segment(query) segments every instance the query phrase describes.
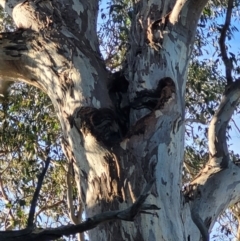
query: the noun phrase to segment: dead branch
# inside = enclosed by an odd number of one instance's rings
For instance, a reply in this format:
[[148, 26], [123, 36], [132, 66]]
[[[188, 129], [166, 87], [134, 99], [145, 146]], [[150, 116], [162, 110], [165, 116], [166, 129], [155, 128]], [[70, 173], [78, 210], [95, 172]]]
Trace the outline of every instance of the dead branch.
[[227, 82], [228, 85], [232, 83], [233, 81], [232, 75], [233, 65], [232, 60], [228, 58], [227, 52], [226, 49], [226, 45], [225, 43], [227, 31], [229, 30], [229, 27], [231, 23], [231, 18], [233, 6], [233, 0], [229, 0], [228, 3], [227, 11], [225, 21], [225, 23], [222, 28], [220, 34], [219, 44], [223, 61], [225, 66], [225, 71]]
[[36, 207], [39, 195], [42, 185], [46, 172], [50, 163], [51, 159], [52, 158], [48, 157], [45, 163], [45, 167], [43, 169], [41, 174], [39, 175], [38, 182], [36, 189], [34, 193], [30, 208], [27, 224], [27, 227], [33, 227], [34, 222], [34, 218], [35, 212]]
[[238, 131], [240, 134], [240, 129], [233, 118], [231, 120], [233, 123], [235, 127]]

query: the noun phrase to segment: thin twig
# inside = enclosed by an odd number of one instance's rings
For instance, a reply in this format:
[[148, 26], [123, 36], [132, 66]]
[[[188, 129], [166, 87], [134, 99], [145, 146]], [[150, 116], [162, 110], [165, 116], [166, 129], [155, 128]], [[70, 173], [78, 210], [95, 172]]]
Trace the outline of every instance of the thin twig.
[[233, 118], [231, 120], [234, 124], [239, 133], [240, 133], [240, 129], [237, 125]]
[[191, 123], [189, 124], [195, 123], [206, 124], [206, 121], [203, 119], [188, 118], [184, 120], [186, 121], [185, 122], [186, 124]]
[[223, 63], [224, 61], [226, 76], [228, 86], [229, 85], [233, 82], [232, 73], [233, 67], [232, 60], [228, 58], [226, 49], [226, 45], [225, 43], [227, 31], [229, 30], [229, 27], [231, 22], [231, 18], [233, 6], [233, 0], [229, 0], [228, 3], [227, 11], [226, 16], [225, 23], [222, 28], [221, 31], [220, 39], [219, 40], [219, 44], [221, 52]]
[[42, 185], [43, 181], [49, 165], [52, 158], [48, 157], [45, 163], [45, 167], [43, 168], [42, 172], [39, 176], [37, 186], [35, 191], [33, 197], [31, 204], [28, 218], [27, 227], [33, 227], [35, 211], [39, 195]]
[[36, 216], [36, 217], [44, 211], [45, 211], [49, 209], [51, 209], [60, 205], [60, 204], [64, 203], [64, 200], [61, 200], [57, 202], [50, 205], [47, 205], [42, 208], [37, 212], [35, 216]]

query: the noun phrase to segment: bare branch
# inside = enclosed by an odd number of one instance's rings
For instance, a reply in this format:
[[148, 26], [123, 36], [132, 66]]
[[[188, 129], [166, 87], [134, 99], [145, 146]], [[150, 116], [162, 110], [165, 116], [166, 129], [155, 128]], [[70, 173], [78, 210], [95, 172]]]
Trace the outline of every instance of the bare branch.
[[233, 118], [231, 120], [234, 124], [235, 127], [238, 131], [240, 134], [240, 129]]
[[198, 123], [206, 125], [204, 124], [206, 124], [206, 120], [202, 119], [187, 118], [186, 120], [185, 118], [185, 123], [187, 124]]
[[47, 209], [51, 209], [58, 206], [63, 203], [65, 202], [62, 200], [61, 200], [57, 202], [52, 204], [53, 205], [47, 205], [42, 208], [37, 212], [35, 216], [37, 217], [39, 215], [44, 211], [49, 210]]
[[152, 179], [145, 187], [142, 193], [134, 204], [128, 208], [124, 210], [120, 211], [119, 210], [115, 211], [110, 211], [99, 214], [87, 219], [86, 221], [80, 224], [76, 225], [71, 225], [63, 226], [56, 228], [40, 230], [28, 228], [18, 231], [0, 231], [0, 240], [17, 241], [40, 241], [55, 240], [64, 235], [68, 236], [74, 234], [83, 232], [94, 228], [101, 223], [112, 220], [118, 220], [133, 221], [137, 214], [142, 213], [146, 213], [145, 210], [157, 210], [161, 209], [155, 205], [145, 204], [144, 203], [149, 194], [150, 190], [152, 186], [156, 179]]
[[227, 11], [226, 16], [225, 23], [222, 28], [221, 31], [220, 39], [219, 40], [219, 44], [223, 61], [225, 66], [225, 72], [228, 85], [229, 83], [230, 85], [233, 81], [232, 74], [233, 67], [232, 60], [228, 58], [226, 49], [226, 45], [225, 43], [227, 31], [229, 30], [229, 27], [231, 22], [231, 18], [233, 6], [233, 0], [229, 0], [228, 3]]
[[42, 172], [39, 176], [37, 186], [35, 191], [33, 197], [30, 208], [27, 224], [27, 227], [33, 227], [35, 211], [39, 195], [42, 185], [43, 181], [49, 165], [52, 158], [48, 157], [45, 163], [45, 167], [43, 168]]
[[178, 21], [179, 21], [179, 17], [180, 13], [185, 5], [187, 1], [188, 0], [178, 0], [175, 5], [174, 8], [173, 8], [169, 18], [169, 21], [174, 24]]
[[201, 178], [201, 175], [211, 175], [219, 171], [224, 168], [228, 167], [229, 160], [229, 156], [227, 144], [226, 139], [226, 132], [228, 124], [233, 114], [235, 109], [239, 102], [240, 96], [240, 79], [237, 80], [227, 87], [223, 96], [219, 107], [212, 119], [210, 123], [208, 134], [209, 146], [209, 152], [210, 156], [209, 161], [206, 166], [194, 179], [191, 184], [198, 183], [197, 179]]

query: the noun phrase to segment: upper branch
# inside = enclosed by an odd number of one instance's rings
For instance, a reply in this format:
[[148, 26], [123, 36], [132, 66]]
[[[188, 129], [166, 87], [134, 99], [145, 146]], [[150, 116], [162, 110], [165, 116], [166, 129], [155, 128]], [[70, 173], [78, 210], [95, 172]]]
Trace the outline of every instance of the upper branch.
[[[240, 99], [240, 78], [234, 82], [226, 89], [219, 107], [212, 119], [210, 124], [208, 133], [210, 157], [208, 162], [204, 169], [194, 179], [186, 191], [186, 195], [192, 200], [191, 207], [191, 211], [192, 219], [201, 232], [204, 241], [209, 241], [208, 229], [210, 226], [209, 217], [212, 217], [208, 210], [206, 206], [212, 207], [215, 205], [219, 205], [220, 209], [216, 208], [214, 212], [220, 212], [219, 210], [224, 207], [223, 203], [229, 204], [229, 195], [232, 195], [235, 191], [233, 187], [230, 188], [231, 185], [237, 186], [239, 182], [237, 181], [232, 181], [233, 177], [231, 173], [232, 169], [227, 167], [231, 166], [226, 139], [226, 132], [228, 124]], [[226, 189], [228, 191], [227, 198], [219, 203], [217, 202], [219, 193], [225, 193]], [[214, 196], [211, 196], [214, 190]], [[208, 225], [205, 225], [207, 221]]]
[[226, 16], [225, 23], [222, 28], [221, 31], [220, 39], [219, 40], [219, 44], [221, 52], [223, 62], [224, 62], [226, 74], [227, 83], [230, 84], [233, 82], [232, 73], [233, 65], [232, 60], [228, 58], [226, 49], [226, 45], [225, 43], [227, 31], [229, 30], [229, 27], [231, 23], [231, 17], [232, 13], [233, 5], [234, 0], [229, 0], [228, 3], [227, 11]]
[[174, 23], [178, 21], [180, 13], [184, 7], [187, 1], [188, 0], [178, 0], [175, 5], [174, 8], [173, 8], [169, 18], [169, 21], [174, 24]]
[[208, 136], [209, 140], [209, 145], [210, 159], [209, 164], [214, 167], [227, 168], [229, 161], [229, 156], [226, 139], [226, 130], [229, 122], [239, 101], [240, 97], [240, 78], [231, 84], [231, 85], [225, 92], [219, 107], [212, 119], [209, 128]]
[[[37, 39], [37, 34], [35, 34], [30, 30], [26, 31], [20, 30], [15, 32], [3, 33], [0, 34], [0, 89], [6, 88], [6, 84], [3, 83], [3, 81], [22, 81], [32, 85], [41, 89], [43, 89], [41, 85], [36, 81], [38, 74], [34, 73], [30, 73], [29, 69], [33, 70], [33, 66], [36, 66], [37, 52], [35, 56], [32, 56], [33, 52], [30, 48], [29, 43]], [[31, 66], [31, 68], [28, 67]]]
[[96, 51], [98, 51], [98, 42], [96, 28], [97, 30], [98, 4], [98, 0], [84, 1], [79, 0], [77, 1], [71, 1], [71, 3], [65, 4], [58, 0], [53, 1], [49, 0], [41, 1], [30, 0], [26, 1], [22, 0], [0, 0], [0, 4], [9, 15], [13, 18], [14, 22], [18, 28], [25, 29], [30, 29], [39, 32], [54, 31], [56, 32], [55, 36], [56, 38], [57, 32], [61, 32], [61, 33], [69, 38], [72, 38], [77, 40], [80, 39], [85, 42], [89, 44], [91, 43], [91, 47]]
[[177, 0], [175, 5], [172, 11], [170, 18], [170, 20], [172, 23], [177, 22], [179, 18], [184, 11], [184, 8], [190, 10], [188, 11], [192, 13], [192, 17], [196, 17], [196, 21], [198, 21], [199, 15], [202, 11], [206, 4], [207, 4], [208, 0]]
[[[0, 3], [5, 3], [4, 6], [13, 7], [13, 18], [19, 28], [16, 32], [0, 34], [0, 81], [22, 81], [35, 86], [39, 88], [48, 94], [53, 102], [54, 106], [59, 106], [59, 100], [63, 100], [68, 94], [74, 99], [72, 108], [75, 108], [76, 102], [80, 105], [89, 105], [89, 100], [94, 95], [93, 105], [110, 106], [111, 102], [108, 94], [107, 83], [108, 79], [105, 67], [100, 55], [99, 46], [96, 30], [97, 13], [98, 9], [97, 7], [98, 1], [71, 1], [71, 4], [62, 4], [62, 0], [48, 1], [36, 1], [31, 0], [22, 2], [14, 5], [13, 0], [5, 1], [1, 0]], [[96, 93], [89, 91], [89, 86], [98, 92]], [[0, 90], [5, 87], [0, 85]], [[68, 110], [72, 109], [68, 107]]]
[[195, 36], [195, 33], [199, 19], [201, 13], [206, 4], [207, 4], [208, 0], [177, 0], [175, 4], [169, 17], [169, 22], [173, 25], [179, 25], [179, 22], [185, 29], [185, 33], [187, 37], [188, 43], [186, 44], [192, 44], [194, 40]]

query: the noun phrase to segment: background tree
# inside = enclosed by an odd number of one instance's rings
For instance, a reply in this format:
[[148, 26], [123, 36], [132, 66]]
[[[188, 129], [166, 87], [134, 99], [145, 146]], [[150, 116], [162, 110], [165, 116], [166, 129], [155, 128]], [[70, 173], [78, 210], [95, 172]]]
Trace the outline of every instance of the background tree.
[[[46, 1], [0, 2], [12, 17], [19, 29], [15, 32], [2, 34], [1, 63], [0, 70], [4, 80], [21, 80], [40, 88], [48, 94], [51, 99], [63, 130], [62, 146], [68, 160], [67, 173], [73, 175], [70, 165], [74, 165], [75, 179], [81, 200], [76, 201], [78, 205], [83, 206], [88, 216], [108, 210], [117, 210], [125, 208], [137, 200], [135, 205], [123, 212], [117, 211], [98, 216], [80, 225], [63, 227], [53, 230], [46, 229], [36, 233], [31, 214], [16, 228], [22, 228], [27, 221], [27, 228], [18, 232], [6, 232], [1, 234], [3, 238], [44, 240], [57, 238], [64, 234], [69, 234], [89, 229], [104, 220], [115, 218], [125, 220], [132, 220], [138, 211], [162, 208], [151, 215], [139, 215], [133, 224], [122, 222], [108, 223], [90, 233], [91, 239], [113, 240], [122, 240], [134, 238], [140, 240], [199, 240], [199, 228], [204, 240], [208, 240], [207, 228], [209, 231], [220, 213], [228, 206], [238, 201], [238, 184], [237, 177], [238, 167], [230, 161], [225, 137], [228, 123], [239, 99], [238, 80], [233, 81], [232, 72], [238, 69], [233, 63], [238, 61], [232, 53], [228, 58], [225, 41], [229, 28], [233, 6], [233, 2], [226, 3], [210, 2], [199, 17], [207, 1], [179, 1], [156, 3], [151, 1], [147, 3], [139, 2], [131, 4], [127, 1], [114, 2], [109, 6], [110, 20], [117, 28], [109, 32], [107, 36], [100, 36], [100, 43], [108, 42], [104, 55], [106, 67], [101, 60], [96, 32], [96, 15], [98, 0], [87, 3], [77, 1], [68, 5], [62, 5], [61, 1], [50, 2]], [[5, 163], [9, 172], [14, 165], [14, 158], [20, 158], [21, 166], [29, 179], [23, 184], [34, 187], [34, 167], [43, 159], [49, 164], [49, 155], [59, 163], [59, 152], [49, 150], [49, 143], [53, 144], [52, 136], [58, 134], [58, 126], [48, 118], [51, 110], [46, 109], [47, 117], [43, 118], [43, 126], [49, 123], [50, 132], [45, 128], [28, 126], [24, 119], [18, 117], [8, 123], [9, 137], [18, 123], [24, 121], [24, 125], [19, 125], [26, 134], [19, 146], [19, 153]], [[203, 28], [207, 19], [213, 17], [216, 7], [227, 7], [226, 24], [215, 28], [220, 32], [220, 50], [226, 69], [226, 82], [217, 74], [216, 67], [207, 65], [194, 59], [190, 60], [198, 18]], [[210, 157], [208, 162], [206, 151], [197, 152], [188, 146], [184, 165], [200, 169], [207, 162], [206, 166], [182, 194], [182, 187], [194, 173], [187, 174], [190, 168], [184, 170], [185, 175], [182, 182], [184, 126], [197, 121], [206, 124], [210, 121], [221, 93], [225, 88], [225, 98], [210, 123], [209, 132]], [[188, 118], [184, 122], [184, 98], [186, 75], [190, 63], [187, 99]], [[143, 186], [156, 178], [149, 200], [154, 206], [144, 204], [150, 186], [140, 195]], [[200, 36], [200, 27], [196, 40], [198, 48], [194, 48], [194, 54], [201, 55], [201, 46], [205, 44]], [[19, 213], [17, 206], [8, 205], [9, 211]], [[112, 75], [105, 67], [113, 71], [122, 70]], [[7, 112], [8, 104], [3, 105], [3, 113]], [[22, 198], [20, 204], [31, 203]], [[76, 221], [71, 211], [74, 223], [80, 223], [80, 219]], [[14, 153], [14, 149], [8, 150], [4, 153]], [[190, 137], [199, 142], [195, 134]], [[44, 134], [36, 139], [42, 129]], [[42, 203], [46, 206], [39, 196], [40, 208]], [[18, 190], [16, 185], [10, 191]], [[38, 188], [42, 185], [39, 177]], [[102, 25], [106, 30], [110, 25]], [[7, 220], [5, 229], [11, 222]], [[31, 209], [35, 206], [33, 198]], [[209, 86], [215, 87], [209, 92]], [[205, 135], [207, 128], [202, 128]], [[200, 145], [205, 146], [203, 139]], [[33, 168], [28, 166], [34, 162]], [[54, 164], [52, 170], [57, 170]], [[30, 122], [34, 122], [31, 115]], [[19, 106], [15, 109], [19, 112]]]

